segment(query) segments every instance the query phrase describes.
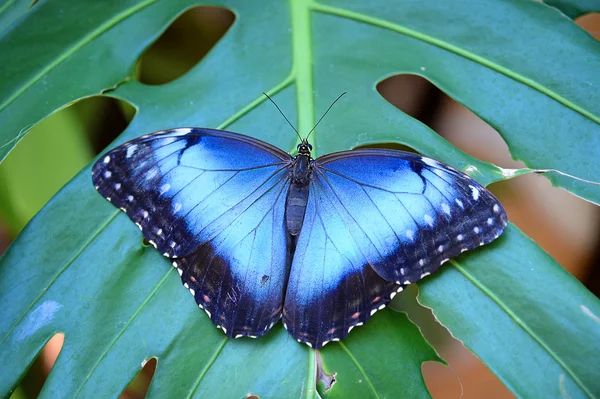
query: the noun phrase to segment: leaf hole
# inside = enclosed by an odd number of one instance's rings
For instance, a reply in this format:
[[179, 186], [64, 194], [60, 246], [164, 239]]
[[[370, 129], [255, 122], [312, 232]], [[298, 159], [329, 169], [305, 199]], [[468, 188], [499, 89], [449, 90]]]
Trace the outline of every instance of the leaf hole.
[[[448, 366], [435, 361], [427, 361], [422, 364], [421, 368], [424, 380], [433, 399], [471, 397], [486, 397], [491, 392], [498, 393], [498, 397], [511, 397], [510, 392], [494, 374], [488, 369], [486, 365], [464, 346], [461, 341], [454, 338], [445, 326], [438, 321], [430, 308], [421, 305], [417, 300], [418, 290], [418, 284], [408, 285], [401, 295], [396, 296], [390, 305], [393, 309], [406, 313], [411, 321], [417, 325], [426, 341], [433, 347], [440, 357], [447, 362]], [[460, 395], [464, 388], [464, 396]]]
[[14, 237], [56, 192], [82, 169], [89, 164], [93, 157], [103, 149], [121, 133], [128, 126], [135, 112], [134, 108], [126, 102], [103, 96], [95, 96], [79, 100], [51, 114], [29, 129], [23, 129], [21, 140], [0, 165], [0, 201], [7, 206], [0, 207], [0, 216], [9, 235]]
[[593, 37], [597, 40], [600, 40], [600, 13], [595, 12], [593, 13], [589, 13], [581, 16], [575, 19], [575, 23], [587, 32]]
[[21, 382], [19, 388], [24, 393], [24, 397], [29, 397], [31, 398], [38, 397], [46, 380], [52, 369], [61, 351], [64, 344], [64, 333], [57, 333], [49, 339], [40, 352], [38, 356], [33, 362]]
[[197, 6], [187, 10], [177, 17], [162, 34], [141, 56], [137, 65], [137, 77], [140, 82], [150, 85], [159, 85], [168, 83], [178, 78], [194, 67], [216, 44], [225, 34], [232, 25], [235, 19], [233, 12], [225, 8], [204, 6]]
[[141, 399], [145, 398], [151, 383], [156, 371], [157, 363], [157, 359], [153, 357], [148, 360], [145, 360], [141, 363], [142, 367], [139, 373], [130, 383], [120, 397], [130, 399]]
[[[488, 187], [498, 198], [507, 210], [509, 219], [534, 240], [562, 265], [581, 279], [585, 279], [589, 272], [600, 234], [597, 227], [600, 223], [600, 210], [595, 206], [561, 189], [552, 186], [548, 180], [542, 176], [530, 174], [492, 184]], [[445, 94], [424, 78], [413, 75], [395, 75], [381, 82], [377, 87], [380, 94], [399, 109], [424, 123], [458, 148], [474, 157], [507, 169], [517, 169], [525, 167], [524, 163], [513, 160], [507, 143], [497, 131], [485, 121], [467, 108]]]
[[364, 145], [356, 147], [357, 148], [374, 148], [393, 149], [395, 150], [408, 152], [415, 153], [419, 153], [410, 147], [402, 144], [391, 142], [393, 143], [377, 143]]
[[398, 74], [390, 77], [380, 82], [377, 86], [378, 92], [390, 103], [405, 113], [426, 125], [464, 152], [481, 160], [505, 167], [512, 165], [508, 147], [503, 138], [488, 124], [468, 109], [455, 101], [425, 78], [417, 75], [407, 74]]

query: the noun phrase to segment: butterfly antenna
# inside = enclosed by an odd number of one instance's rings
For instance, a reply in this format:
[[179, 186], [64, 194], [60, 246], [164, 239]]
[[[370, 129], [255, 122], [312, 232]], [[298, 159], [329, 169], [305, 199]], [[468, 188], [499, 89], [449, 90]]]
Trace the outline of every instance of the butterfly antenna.
[[292, 128], [296, 133], [300, 139], [301, 141], [302, 139], [297, 130], [293, 125], [288, 119], [279, 107], [269, 95], [263, 92], [263, 93], [275, 106], [280, 113]]
[[321, 117], [315, 125], [309, 132], [307, 135], [305, 140], [308, 140], [308, 138], [313, 131], [315, 130], [318, 125], [323, 119], [336, 102], [342, 98], [347, 92], [344, 92], [338, 96], [332, 103], [329, 107]]

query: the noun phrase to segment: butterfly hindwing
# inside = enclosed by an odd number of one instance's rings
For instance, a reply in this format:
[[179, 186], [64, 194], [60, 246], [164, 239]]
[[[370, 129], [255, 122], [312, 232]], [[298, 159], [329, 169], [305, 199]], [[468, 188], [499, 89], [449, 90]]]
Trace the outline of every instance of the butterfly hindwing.
[[335, 195], [327, 185], [320, 181], [312, 179], [304, 223], [296, 248], [286, 294], [283, 315], [284, 326], [294, 338], [315, 348], [320, 348], [329, 341], [343, 339], [353, 328], [365, 324], [374, 312], [388, 303], [395, 294], [401, 290], [402, 286], [382, 279], [367, 263], [359, 247], [354, 242], [349, 231], [345, 229], [344, 221], [335, 206]]
[[283, 220], [286, 193], [289, 183], [287, 176], [292, 157], [274, 147], [249, 137], [221, 131], [192, 128], [160, 132], [128, 142], [110, 151], [93, 166], [93, 182], [100, 194], [125, 211], [133, 222], [142, 230], [144, 237], [166, 256], [172, 257], [184, 284], [194, 296], [197, 303], [209, 313], [212, 321], [230, 336], [258, 336], [263, 334], [280, 318], [285, 283], [289, 271], [290, 257]]
[[205, 310], [215, 325], [231, 337], [246, 336], [258, 337], [264, 335], [281, 317], [284, 289], [288, 276], [292, 256], [287, 249], [287, 241], [283, 218], [288, 180], [279, 175], [268, 181], [267, 188], [258, 195], [240, 206], [244, 206], [244, 211], [231, 217], [224, 216], [214, 222], [213, 231], [219, 231], [210, 240], [202, 244], [190, 255], [174, 260], [173, 264], [181, 275], [185, 286], [189, 289], [199, 306]]
[[[492, 194], [468, 176], [436, 161], [410, 153], [374, 149], [349, 151], [323, 156], [313, 163], [310, 194], [303, 228], [298, 240], [298, 246], [292, 264], [283, 317], [288, 329], [298, 339], [318, 347], [330, 340], [344, 338], [348, 332], [348, 321], [368, 319], [371, 313], [384, 306], [398, 287], [415, 282], [438, 269], [441, 264], [465, 251], [493, 241], [503, 230], [507, 222], [504, 210]], [[348, 303], [337, 299], [342, 296], [348, 298], [354, 295], [362, 295], [361, 307], [349, 310]], [[357, 281], [368, 282], [364, 289], [359, 285], [348, 285], [358, 276]]]

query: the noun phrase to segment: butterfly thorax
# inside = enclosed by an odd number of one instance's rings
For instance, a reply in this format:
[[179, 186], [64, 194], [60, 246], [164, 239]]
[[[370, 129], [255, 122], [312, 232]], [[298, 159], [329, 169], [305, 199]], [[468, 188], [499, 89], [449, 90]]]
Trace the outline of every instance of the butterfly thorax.
[[291, 179], [292, 184], [296, 185], [305, 186], [309, 184], [311, 171], [311, 166], [312, 160], [309, 155], [300, 154], [295, 157], [292, 167], [290, 179]]
[[310, 155], [311, 145], [303, 141], [298, 147], [298, 155], [294, 158], [290, 175], [290, 182], [291, 182], [286, 201], [286, 213], [285, 217], [287, 230], [293, 236], [297, 236], [301, 230], [308, 200], [310, 178], [312, 170], [312, 159]]

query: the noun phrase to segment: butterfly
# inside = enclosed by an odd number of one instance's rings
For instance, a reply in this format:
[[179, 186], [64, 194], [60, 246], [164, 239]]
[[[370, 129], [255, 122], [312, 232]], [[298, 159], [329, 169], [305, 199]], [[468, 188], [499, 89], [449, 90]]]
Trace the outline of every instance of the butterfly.
[[317, 349], [332, 341], [344, 339], [354, 327], [361, 326], [406, 286], [436, 271], [443, 263], [465, 251], [490, 243], [502, 233], [507, 223], [507, 216], [501, 204], [490, 192], [464, 173], [430, 158], [407, 152], [383, 149], [348, 150], [311, 159], [311, 146], [306, 139], [301, 140], [295, 156], [255, 138], [231, 132], [205, 128], [176, 128], [146, 135], [120, 145], [99, 158], [93, 167], [93, 184], [100, 194], [125, 213], [141, 230], [146, 240], [172, 262], [186, 288], [215, 325], [231, 338], [263, 336], [281, 319], [285, 328], [297, 340]]

